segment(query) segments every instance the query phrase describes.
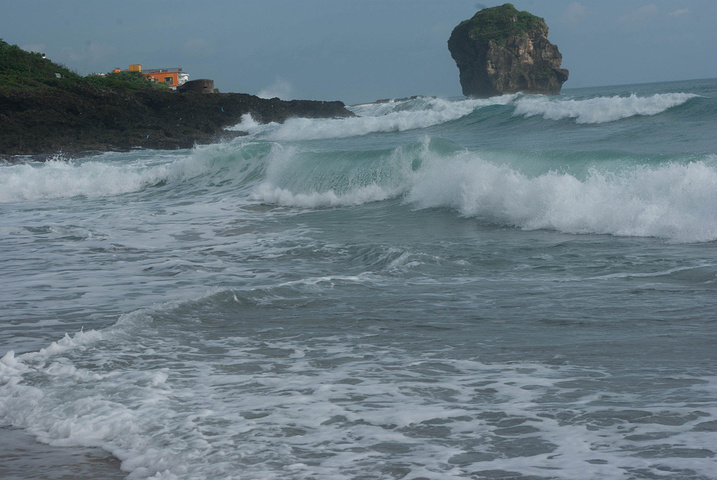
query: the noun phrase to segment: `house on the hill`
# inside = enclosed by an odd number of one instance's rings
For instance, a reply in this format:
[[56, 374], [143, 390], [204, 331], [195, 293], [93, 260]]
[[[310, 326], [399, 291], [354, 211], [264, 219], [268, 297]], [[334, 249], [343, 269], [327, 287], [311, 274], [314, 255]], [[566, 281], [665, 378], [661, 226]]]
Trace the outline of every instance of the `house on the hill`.
[[[133, 71], [143, 73], [152, 81], [156, 83], [163, 83], [169, 86], [170, 89], [175, 90], [189, 80], [189, 75], [183, 72], [181, 68], [153, 69], [143, 69], [141, 64], [133, 64], [129, 66], [128, 71]], [[115, 69], [114, 72], [119, 72], [119, 69]]]
[[151, 80], [157, 83], [166, 83], [171, 89], [175, 89], [188, 81], [189, 75], [183, 72], [181, 68], [172, 68], [168, 69], [149, 69], [142, 71], [149, 76]]

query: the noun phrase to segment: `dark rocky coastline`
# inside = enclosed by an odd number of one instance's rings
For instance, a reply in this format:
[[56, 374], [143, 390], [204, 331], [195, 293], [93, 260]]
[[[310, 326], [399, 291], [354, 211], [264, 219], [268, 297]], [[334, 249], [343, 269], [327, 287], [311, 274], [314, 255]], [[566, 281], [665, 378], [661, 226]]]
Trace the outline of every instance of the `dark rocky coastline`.
[[95, 151], [124, 150], [133, 148], [164, 149], [190, 148], [195, 144], [209, 143], [225, 137], [240, 135], [240, 132], [228, 132], [225, 128], [239, 123], [243, 114], [249, 113], [259, 122], [282, 122], [291, 117], [344, 117], [353, 115], [341, 102], [265, 99], [246, 94], [231, 93], [197, 94], [145, 89], [134, 92], [96, 89], [82, 86], [71, 89], [46, 89], [30, 91], [0, 92], [0, 156], [6, 159], [16, 155], [36, 155], [60, 153], [77, 154]]
[[198, 87], [185, 92], [175, 92], [163, 85], [155, 84], [140, 72], [121, 72], [83, 77], [63, 66], [46, 59], [43, 54], [25, 51], [0, 39], [0, 158], [11, 161], [19, 156], [34, 156], [39, 160], [58, 153], [75, 155], [100, 151], [125, 150], [134, 148], [163, 149], [189, 148], [196, 144], [209, 143], [242, 133], [227, 131], [226, 127], [238, 124], [244, 114], [251, 114], [255, 120], [263, 123], [282, 122], [292, 117], [325, 118], [354, 116], [340, 101], [327, 102], [323, 101], [264, 99], [252, 95], [235, 93], [195, 93], [213, 90], [213, 82], [206, 80], [195, 81]]

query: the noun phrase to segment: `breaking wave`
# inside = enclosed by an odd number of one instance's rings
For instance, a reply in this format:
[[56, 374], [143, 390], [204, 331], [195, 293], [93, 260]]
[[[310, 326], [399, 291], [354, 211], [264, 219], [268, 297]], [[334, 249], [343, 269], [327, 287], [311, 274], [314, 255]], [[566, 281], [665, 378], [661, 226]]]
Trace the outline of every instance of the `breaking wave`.
[[572, 119], [578, 124], [598, 124], [616, 121], [636, 116], [650, 116], [659, 114], [671, 108], [685, 103], [698, 95], [684, 93], [668, 93], [649, 96], [634, 95], [577, 99], [563, 96], [553, 97], [548, 96], [515, 94], [483, 99], [448, 100], [437, 98], [420, 97], [408, 100], [359, 105], [348, 107], [358, 116], [349, 118], [331, 119], [314, 119], [298, 118], [290, 119], [283, 123], [260, 124], [247, 114], [231, 130], [244, 131], [258, 138], [275, 141], [295, 141], [353, 137], [377, 133], [401, 132], [432, 127], [472, 116], [489, 107], [498, 108], [517, 117], [527, 118], [539, 116], [546, 120]]
[[551, 171], [535, 176], [528, 176], [513, 168], [488, 162], [470, 153], [456, 155], [449, 163], [434, 163], [422, 172], [406, 197], [407, 201], [419, 208], [449, 207], [466, 216], [530, 230], [547, 229], [579, 234], [609, 234], [621, 236], [658, 237], [677, 242], [705, 242], [717, 240], [717, 171], [714, 157], [686, 164], [670, 163], [654, 167], [636, 165], [621, 172], [605, 172], [592, 167], [584, 178], [569, 174]]
[[618, 96], [608, 97], [601, 97], [579, 100], [537, 96], [524, 96], [515, 102], [515, 115], [522, 115], [526, 117], [539, 116], [549, 120], [574, 119], [577, 124], [595, 124], [611, 122], [635, 116], [649, 116], [659, 114], [670, 108], [680, 105], [697, 96], [693, 94], [683, 93], [669, 93], [667, 94], [657, 94], [647, 97], [640, 97], [634, 94], [627, 97]]
[[[397, 197], [419, 209], [448, 207], [463, 215], [494, 223], [528, 229], [548, 229], [577, 234], [609, 234], [622, 236], [658, 237], [677, 242], [703, 242], [717, 240], [717, 158], [713, 155], [692, 161], [664, 163], [652, 166], [639, 163], [639, 159], [619, 170], [611, 170], [590, 165], [584, 174], [550, 170], [528, 173], [519, 165], [502, 162], [500, 157], [487, 160], [481, 155], [425, 138], [423, 143], [386, 152], [375, 152], [375, 156], [362, 162], [350, 169], [327, 160], [317, 163], [317, 159], [294, 150], [269, 165], [266, 178], [251, 192], [257, 201], [304, 208], [319, 208], [355, 205]], [[323, 172], [320, 176], [312, 174], [317, 170]]]
[[231, 130], [245, 131], [264, 139], [276, 141], [291, 141], [342, 138], [365, 135], [373, 133], [400, 132], [425, 128], [455, 120], [470, 114], [477, 108], [492, 105], [509, 105], [516, 95], [507, 95], [490, 99], [470, 99], [458, 101], [421, 97], [412, 100], [360, 105], [349, 108], [358, 116], [349, 118], [333, 119], [318, 119], [296, 118], [290, 119], [282, 124], [272, 123], [265, 125], [259, 124], [247, 113], [239, 124], [231, 128]]
[[85, 160], [57, 159], [41, 163], [29, 163], [3, 166], [0, 178], [0, 204], [17, 202], [79, 197], [92, 198], [102, 198], [140, 192], [154, 186], [192, 182], [215, 185], [229, 177], [242, 178], [256, 174], [254, 161], [270, 156], [272, 144], [230, 143], [196, 147], [188, 151], [167, 152], [147, 151], [137, 154], [138, 158], [132, 158], [133, 154], [106, 154]]

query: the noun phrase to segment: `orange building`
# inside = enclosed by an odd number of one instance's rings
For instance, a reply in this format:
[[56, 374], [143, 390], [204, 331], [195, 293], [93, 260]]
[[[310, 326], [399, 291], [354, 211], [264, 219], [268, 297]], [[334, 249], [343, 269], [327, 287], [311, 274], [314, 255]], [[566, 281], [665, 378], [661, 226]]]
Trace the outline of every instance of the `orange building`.
[[[147, 78], [156, 83], [166, 83], [171, 89], [175, 89], [180, 85], [182, 85], [188, 81], [189, 75], [182, 72], [182, 68], [158, 69], [143, 69], [141, 64], [133, 64], [129, 66], [128, 71], [144, 73], [147, 77]], [[113, 72], [118, 72], [120, 71], [117, 67]]]
[[185, 83], [182, 81], [182, 76], [187, 75], [182, 73], [182, 68], [173, 68], [171, 69], [148, 69], [143, 71], [150, 79], [156, 83], [164, 83], [171, 87], [175, 88], [179, 85]]

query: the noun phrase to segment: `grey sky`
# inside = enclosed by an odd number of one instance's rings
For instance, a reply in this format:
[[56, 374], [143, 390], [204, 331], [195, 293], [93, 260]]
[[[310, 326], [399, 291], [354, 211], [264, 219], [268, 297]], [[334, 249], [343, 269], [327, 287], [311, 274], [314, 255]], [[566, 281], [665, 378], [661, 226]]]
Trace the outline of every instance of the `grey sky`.
[[[210, 77], [221, 91], [273, 95], [284, 98], [335, 99], [353, 103], [420, 94], [451, 97], [460, 95], [458, 71], [445, 45], [453, 27], [471, 16], [483, 6], [501, 5], [505, 1], [445, 0], [203, 0], [0, 0], [0, 38], [29, 50], [42, 51], [53, 60], [81, 73], [104, 72], [136, 62], [147, 68], [182, 67], [193, 79]], [[713, 0], [581, 0], [514, 0], [514, 6], [545, 18], [550, 28], [549, 38], [563, 53], [563, 67], [570, 69], [570, 79], [563, 88], [717, 77], [717, 3]]]

